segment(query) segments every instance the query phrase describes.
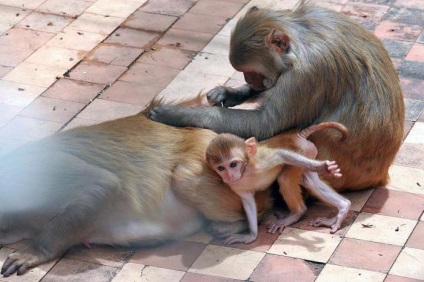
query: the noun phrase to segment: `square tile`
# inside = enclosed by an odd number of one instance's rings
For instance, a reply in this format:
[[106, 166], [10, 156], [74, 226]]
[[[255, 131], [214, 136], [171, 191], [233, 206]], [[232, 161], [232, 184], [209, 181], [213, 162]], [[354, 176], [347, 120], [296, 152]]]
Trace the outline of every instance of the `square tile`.
[[122, 25], [122, 26], [135, 29], [140, 29], [144, 30], [164, 33], [178, 18], [174, 16], [169, 15], [165, 15], [150, 13], [145, 12], [141, 10], [138, 10], [131, 15], [127, 19]]
[[424, 195], [424, 188], [423, 190], [424, 182], [424, 171], [423, 169], [393, 165], [389, 168], [390, 180], [388, 188], [390, 189], [412, 193], [417, 194]]
[[346, 238], [343, 239], [331, 258], [329, 263], [337, 265], [359, 269], [364, 269], [377, 272], [387, 273], [390, 269], [399, 254], [401, 250], [401, 247], [392, 245], [378, 243], [360, 240]]
[[132, 105], [124, 103], [100, 99], [96, 99], [83, 110], [78, 116], [78, 118], [96, 121], [101, 122], [109, 120], [116, 119], [136, 114], [142, 109], [142, 106], [136, 105]]
[[102, 84], [97, 84], [80, 81], [63, 78], [57, 81], [42, 94], [42, 96], [70, 101], [84, 104], [88, 104], [90, 102], [104, 89], [106, 85]]
[[86, 60], [115, 65], [128, 66], [145, 50], [137, 48], [125, 47], [117, 45], [102, 44], [97, 45], [97, 48], [86, 57]]
[[3, 80], [32, 85], [42, 87], [48, 87], [54, 83], [57, 79], [68, 70], [65, 68], [43, 65], [38, 64], [34, 64], [23, 62], [3, 77]]
[[83, 13], [66, 28], [97, 33], [108, 35], [114, 30], [123, 22], [124, 18], [116, 17], [107, 17], [103, 15], [98, 15], [87, 13]]
[[29, 9], [34, 9], [40, 6], [45, 0], [36, 0], [32, 1], [24, 0], [1, 0], [1, 4], [4, 5], [17, 7]]
[[351, 18], [355, 17], [362, 18], [372, 19], [373, 21], [377, 22], [381, 21], [382, 18], [390, 8], [389, 6], [383, 5], [379, 5], [368, 3], [353, 3], [349, 2], [345, 4], [346, 5], [342, 8], [341, 12]]
[[316, 278], [324, 266], [321, 264], [310, 262], [304, 260], [281, 256], [266, 254], [262, 261], [259, 264], [250, 277], [249, 281], [266, 281], [270, 282], [287, 281], [309, 281], [313, 282]]
[[23, 19], [29, 14], [32, 12], [31, 10], [22, 8], [23, 7], [14, 7], [2, 5], [0, 3], [0, 26], [4, 26], [5, 27], [5, 31], [11, 28], [16, 24]]
[[163, 88], [159, 86], [151, 86], [147, 84], [138, 84], [130, 82], [122, 81], [117, 81], [103, 93], [100, 98], [103, 99], [116, 101], [131, 104], [141, 105], [146, 106]]
[[94, 83], [103, 84], [111, 84], [128, 69], [125, 67], [93, 62], [87, 61], [83, 61], [68, 74], [71, 79]]
[[194, 0], [175, 0], [171, 1], [165, 0], [157, 0], [153, 1], [150, 1], [144, 6], [139, 10], [156, 14], [176, 16], [182, 16], [198, 1]]
[[149, 85], [157, 87], [165, 87], [176, 77], [180, 70], [156, 65], [152, 65], [141, 63], [135, 63], [119, 80], [130, 82], [137, 83], [145, 85]]
[[420, 221], [419, 221], [411, 235], [408, 240], [406, 244], [407, 247], [413, 248], [420, 249], [424, 250], [424, 239], [423, 241], [424, 235], [424, 222]]
[[149, 64], [162, 66], [170, 68], [183, 69], [193, 58], [196, 53], [191, 51], [175, 48], [163, 47], [157, 44], [154, 48], [150, 49], [141, 56], [138, 60], [138, 62]]
[[154, 282], [174, 282], [180, 281], [183, 276], [184, 276], [185, 272], [167, 269], [150, 266], [145, 266], [128, 263], [124, 267], [112, 281], [115, 282], [121, 281], [124, 282], [131, 281]]
[[105, 43], [115, 44], [128, 47], [148, 48], [152, 45], [158, 40], [161, 35], [157, 33], [134, 29], [130, 28], [120, 27], [109, 36], [105, 41]]
[[424, 122], [416, 122], [411, 130], [408, 135], [404, 142], [406, 143], [417, 144], [424, 144]]
[[230, 37], [225, 35], [217, 34], [209, 43], [203, 50], [203, 52], [223, 55], [228, 57], [229, 53], [230, 45]]
[[186, 70], [209, 74], [218, 75], [224, 76], [228, 78], [232, 76], [234, 72], [234, 69], [230, 63], [227, 55], [214, 54], [210, 53], [206, 53], [200, 52], [194, 59], [186, 68]]
[[341, 240], [340, 236], [311, 231], [308, 231], [287, 227], [283, 231], [279, 237], [271, 247], [268, 252], [268, 253], [302, 259], [312, 261], [324, 263], [328, 261]]
[[222, 28], [226, 23], [226, 18], [222, 17], [218, 17], [214, 16], [197, 14], [189, 12], [179, 19], [172, 27], [176, 29], [186, 30], [204, 33], [215, 34], [222, 29]]
[[410, 25], [406, 24], [387, 21], [382, 21], [376, 28], [374, 32], [375, 35], [380, 38], [386, 38], [398, 40], [413, 41], [417, 39], [421, 32], [421, 27], [417, 25]]
[[37, 9], [37, 11], [47, 13], [65, 16], [72, 17], [76, 17], [83, 13], [88, 7], [92, 5], [92, 3], [88, 1], [82, 0], [63, 1], [59, 0], [47, 0], [41, 5]]
[[201, 243], [208, 244], [212, 241], [213, 237], [208, 233], [204, 231], [201, 231], [197, 233], [192, 235], [185, 239], [185, 241], [196, 242]]
[[63, 123], [51, 121], [37, 119], [33, 118], [20, 116], [18, 115], [0, 129], [0, 137], [16, 139], [21, 140], [29, 140], [27, 141], [37, 140], [48, 136], [58, 131], [63, 125]]
[[89, 249], [84, 246], [80, 245], [72, 248], [66, 253], [65, 258], [69, 258], [84, 261], [90, 262], [103, 265], [117, 268], [121, 268], [126, 262], [132, 254], [134, 252], [128, 248], [123, 248], [108, 246], [93, 246]]
[[0, 79], [0, 103], [8, 105], [16, 106], [21, 107], [26, 107], [42, 93], [47, 89], [44, 87], [35, 86], [13, 82], [5, 81]]
[[422, 0], [396, 0], [395, 4], [393, 5], [400, 7], [412, 8], [417, 9], [422, 9]]
[[422, 262], [424, 261], [424, 250], [420, 249], [416, 249], [405, 247], [397, 259], [389, 273], [395, 275], [411, 278], [413, 279], [424, 280], [424, 267]]
[[419, 219], [424, 209], [424, 198], [420, 195], [404, 192], [383, 188], [377, 188], [374, 192], [362, 210], [364, 212], [375, 214], [378, 214], [390, 216], [410, 219], [415, 220]]
[[384, 17], [385, 20], [387, 20], [409, 24], [413, 24], [424, 25], [424, 19], [422, 16], [422, 9], [414, 9], [399, 7], [393, 6]]
[[100, 33], [96, 33], [85, 31], [77, 30], [69, 28], [66, 28], [60, 32], [46, 43], [47, 46], [54, 46], [68, 49], [86, 51], [90, 51], [106, 38], [106, 35]]
[[417, 168], [424, 169], [424, 144], [418, 144], [404, 143], [397, 154], [395, 161], [395, 164], [400, 165]]
[[323, 269], [319, 276], [315, 281], [318, 282], [334, 282], [338, 281], [361, 282], [365, 281], [380, 282], [384, 281], [385, 274], [361, 269], [357, 269], [327, 264]]
[[[107, 16], [111, 16], [125, 18], [132, 14], [136, 10], [140, 7], [142, 3], [138, 2], [128, 1], [124, 1], [102, 0], [97, 0], [94, 4], [89, 7], [85, 12], [95, 14]], [[148, 0], [144, 1], [145, 2]]]
[[[421, 112], [423, 111], [424, 107], [424, 101], [416, 100], [406, 98], [404, 99], [405, 107], [405, 120], [413, 121], [417, 121]], [[424, 142], [424, 141], [422, 142], [423, 144]]]
[[193, 51], [201, 51], [214, 36], [211, 34], [197, 32], [181, 30], [172, 28], [158, 41], [158, 44], [165, 46], [177, 47], [180, 48]]
[[365, 204], [373, 193], [375, 189], [366, 189], [368, 190], [354, 191], [349, 191], [342, 194], [344, 196], [351, 201], [351, 206], [350, 210], [359, 212], [363, 208]]
[[403, 74], [401, 75], [408, 78], [424, 80], [424, 71], [423, 73], [424, 66], [424, 62], [403, 60], [398, 66], [396, 66], [397, 72]]
[[100, 123], [100, 121], [94, 120], [84, 119], [77, 117], [75, 118], [73, 118], [64, 128], [64, 130], [66, 130], [83, 126], [88, 126]]
[[348, 238], [358, 239], [387, 244], [391, 244], [401, 246], [406, 242], [413, 230], [417, 222], [412, 220], [366, 213], [360, 213], [348, 231], [345, 236]]
[[27, 29], [47, 32], [56, 33], [60, 31], [74, 20], [70, 17], [66, 17], [57, 15], [35, 12], [33, 12], [30, 14], [17, 24], [16, 27]]
[[66, 49], [52, 46], [43, 46], [36, 51], [30, 56], [27, 58], [25, 62], [35, 64], [51, 66], [61, 68], [70, 69], [80, 61], [86, 54], [86, 52], [82, 51]]
[[208, 245], [197, 260], [193, 264], [188, 271], [189, 272], [210, 275], [215, 275], [219, 272], [219, 276], [228, 278], [244, 280], [249, 278], [252, 273], [264, 256], [266, 254], [257, 252], [237, 249], [227, 247]]
[[419, 282], [423, 280], [421, 280], [413, 279], [399, 276], [393, 275], [387, 275], [385, 280], [383, 281], [386, 282]]
[[0, 45], [0, 65], [5, 66], [10, 66], [14, 67], [18, 65], [34, 52], [34, 50], [30, 49], [23, 48], [19, 48], [15, 46], [5, 45]]
[[8, 31], [0, 35], [0, 45], [7, 45], [36, 50], [42, 46], [51, 38], [55, 35], [55, 33], [45, 32], [19, 28], [14, 27]]
[[187, 271], [193, 263], [199, 256], [204, 250], [206, 245], [202, 243], [192, 242], [182, 241], [184, 242], [177, 242], [157, 247], [149, 248], [142, 248], [136, 251], [136, 253], [131, 258], [130, 262], [134, 263], [141, 264], [169, 269], [184, 271]]
[[390, 57], [393, 58], [398, 58], [403, 59], [409, 51], [411, 47], [414, 43], [412, 42], [396, 40], [388, 39], [383, 39], [382, 42], [385, 48], [388, 52]]
[[9, 67], [3, 66], [0, 65], [0, 78], [2, 78], [3, 77], [13, 69], [13, 67]]
[[234, 2], [215, 0], [217, 1], [200, 1], [196, 3], [190, 11], [190, 13], [205, 15], [219, 17], [230, 18], [237, 14], [244, 4]]
[[145, 266], [140, 264], [128, 263], [126, 263], [123, 267], [112, 280], [114, 282], [121, 282], [138, 281], [140, 280], [143, 270]]
[[180, 281], [183, 282], [199, 282], [197, 281], [206, 282], [240, 282], [240, 280], [233, 279], [220, 277], [195, 273], [190, 273], [188, 271]]

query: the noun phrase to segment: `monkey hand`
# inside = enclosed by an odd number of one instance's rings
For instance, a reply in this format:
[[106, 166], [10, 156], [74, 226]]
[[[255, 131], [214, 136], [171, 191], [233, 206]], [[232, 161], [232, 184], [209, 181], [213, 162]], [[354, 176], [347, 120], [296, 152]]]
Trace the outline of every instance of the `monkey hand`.
[[208, 102], [213, 106], [232, 107], [238, 105], [242, 102], [238, 99], [233, 99], [231, 98], [235, 95], [231, 95], [231, 88], [223, 86], [217, 86], [211, 90], [206, 94]]
[[239, 243], [249, 244], [256, 240], [257, 236], [258, 235], [251, 232], [247, 234], [234, 234], [227, 238], [224, 242], [227, 245]]
[[195, 123], [196, 118], [190, 119], [191, 113], [191, 109], [194, 108], [186, 107], [182, 107], [171, 105], [161, 105], [152, 108], [148, 114], [148, 116], [151, 120], [170, 125], [175, 126], [181, 127], [188, 126], [192, 126], [197, 127]]
[[326, 160], [328, 161], [323, 161], [322, 166], [320, 171], [317, 171], [325, 176], [326, 176], [338, 178], [342, 176], [341, 171], [336, 162], [337, 161], [332, 161]]
[[4, 277], [8, 277], [16, 272], [18, 276], [26, 273], [28, 269], [36, 266], [40, 264], [48, 261], [48, 258], [40, 252], [38, 252], [34, 249], [30, 247], [27, 247], [20, 250], [17, 250], [8, 256], [1, 269], [1, 273]]

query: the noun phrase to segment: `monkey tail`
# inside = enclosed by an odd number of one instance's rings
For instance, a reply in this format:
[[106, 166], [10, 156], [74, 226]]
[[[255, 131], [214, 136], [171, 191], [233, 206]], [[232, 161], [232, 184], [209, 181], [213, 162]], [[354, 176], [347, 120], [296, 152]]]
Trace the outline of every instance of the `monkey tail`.
[[348, 136], [348, 131], [346, 127], [340, 123], [336, 122], [323, 122], [318, 124], [310, 126], [300, 131], [299, 134], [302, 137], [306, 139], [312, 134], [318, 131], [329, 128], [333, 128], [338, 130], [342, 135], [340, 141], [344, 141]]

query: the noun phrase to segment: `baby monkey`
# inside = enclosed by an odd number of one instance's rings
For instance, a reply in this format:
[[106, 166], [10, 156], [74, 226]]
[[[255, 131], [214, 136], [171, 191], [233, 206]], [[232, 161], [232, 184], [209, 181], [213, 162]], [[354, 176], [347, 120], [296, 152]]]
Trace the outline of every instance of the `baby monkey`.
[[[338, 166], [335, 161], [323, 161], [311, 159], [293, 151], [260, 144], [258, 145], [254, 137], [245, 140], [232, 134], [223, 133], [214, 138], [206, 149], [206, 162], [241, 199], [248, 221], [250, 232], [246, 234], [234, 234], [225, 240], [225, 244], [242, 243], [248, 244], [256, 240], [258, 234], [257, 213], [254, 197], [255, 192], [268, 188], [277, 178], [281, 186], [280, 178], [283, 174], [282, 172], [288, 165], [303, 168], [301, 185], [310, 191], [317, 198], [338, 208], [338, 215], [331, 219], [335, 223], [332, 227], [332, 232], [337, 231], [349, 210], [346, 206], [350, 207], [350, 202], [336, 192], [319, 178], [318, 174], [328, 177], [341, 177], [342, 175]], [[347, 136], [347, 130], [343, 125], [333, 122], [324, 122], [307, 128], [297, 132], [296, 138], [306, 139], [314, 132], [327, 128], [336, 128], [343, 134], [342, 141]], [[282, 231], [284, 227], [297, 221], [306, 212], [306, 208], [302, 213], [295, 213], [295, 219], [280, 219], [271, 224], [268, 231], [272, 233], [278, 230]], [[293, 138], [293, 133], [283, 133], [289, 138]], [[313, 147], [316, 152], [316, 148], [312, 142], [308, 141]], [[344, 205], [347, 201], [349, 205]]]

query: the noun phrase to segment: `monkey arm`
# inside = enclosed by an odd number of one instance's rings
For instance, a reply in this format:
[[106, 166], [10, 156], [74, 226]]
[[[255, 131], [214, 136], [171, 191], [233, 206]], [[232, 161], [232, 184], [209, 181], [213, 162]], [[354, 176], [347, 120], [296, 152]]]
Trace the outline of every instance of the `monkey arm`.
[[207, 98], [210, 104], [214, 106], [218, 106], [231, 107], [241, 104], [248, 99], [253, 98], [260, 94], [263, 91], [257, 91], [252, 88], [248, 83], [243, 85], [235, 88], [224, 86], [219, 86], [214, 88], [207, 93]]

